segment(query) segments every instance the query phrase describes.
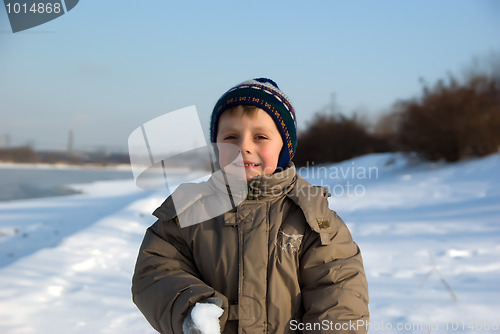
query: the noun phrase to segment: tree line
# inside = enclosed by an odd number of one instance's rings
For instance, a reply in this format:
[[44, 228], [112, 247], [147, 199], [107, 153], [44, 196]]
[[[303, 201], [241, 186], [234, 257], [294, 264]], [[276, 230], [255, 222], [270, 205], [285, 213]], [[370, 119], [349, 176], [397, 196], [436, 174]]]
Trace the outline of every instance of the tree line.
[[300, 166], [315, 163], [337, 162], [370, 153], [399, 151], [416, 153], [426, 160], [437, 160], [456, 161], [469, 157], [485, 156], [500, 151], [500, 66], [492, 66], [488, 71], [470, 70], [462, 81], [451, 75], [446, 79], [439, 80], [433, 85], [423, 84], [420, 96], [397, 101], [388, 112], [371, 124], [354, 112], [350, 117], [337, 112], [333, 106], [317, 113], [304, 131], [299, 132], [297, 151], [293, 161]]

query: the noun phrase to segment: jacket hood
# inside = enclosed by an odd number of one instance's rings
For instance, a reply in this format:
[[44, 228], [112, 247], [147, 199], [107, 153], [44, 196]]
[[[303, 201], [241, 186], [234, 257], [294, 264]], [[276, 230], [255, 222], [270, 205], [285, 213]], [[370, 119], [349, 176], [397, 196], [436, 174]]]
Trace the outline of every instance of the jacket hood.
[[295, 165], [290, 162], [287, 168], [279, 172], [269, 175], [262, 175], [255, 177], [248, 182], [248, 191], [247, 200], [261, 200], [274, 198], [290, 192], [294, 185], [297, 177]]

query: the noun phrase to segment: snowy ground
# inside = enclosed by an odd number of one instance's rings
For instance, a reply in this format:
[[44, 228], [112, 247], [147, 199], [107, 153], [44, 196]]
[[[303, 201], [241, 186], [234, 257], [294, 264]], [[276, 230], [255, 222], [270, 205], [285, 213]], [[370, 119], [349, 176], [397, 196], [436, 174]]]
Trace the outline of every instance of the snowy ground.
[[[453, 164], [418, 163], [395, 153], [367, 156], [335, 165], [317, 166], [299, 172], [313, 183], [327, 186], [333, 194], [330, 204], [348, 224], [363, 253], [370, 290], [371, 333], [453, 333], [458, 332], [499, 333], [500, 317], [500, 187], [500, 155]], [[84, 194], [42, 199], [0, 202], [0, 333], [155, 333], [132, 303], [130, 293], [130, 282], [136, 255], [146, 227], [155, 222], [150, 213], [164, 200], [162, 193], [141, 191], [130, 181], [103, 181], [76, 187]]]

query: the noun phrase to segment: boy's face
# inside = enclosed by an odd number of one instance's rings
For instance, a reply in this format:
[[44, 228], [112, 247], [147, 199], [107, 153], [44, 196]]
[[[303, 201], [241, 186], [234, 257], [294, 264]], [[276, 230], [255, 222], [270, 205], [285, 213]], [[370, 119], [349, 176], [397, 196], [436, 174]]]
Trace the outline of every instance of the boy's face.
[[[262, 109], [258, 109], [252, 114], [243, 112], [243, 108], [240, 105], [231, 112], [223, 112], [219, 119], [217, 138], [217, 143], [225, 143], [234, 145], [219, 145], [219, 161], [221, 166], [226, 172], [235, 174], [244, 167], [247, 181], [258, 175], [268, 175], [273, 173], [276, 169], [280, 152], [283, 146], [283, 142], [280, 134], [272, 118]], [[238, 148], [241, 153], [242, 160], [235, 160], [240, 152], [235, 149], [231, 149], [227, 147]]]

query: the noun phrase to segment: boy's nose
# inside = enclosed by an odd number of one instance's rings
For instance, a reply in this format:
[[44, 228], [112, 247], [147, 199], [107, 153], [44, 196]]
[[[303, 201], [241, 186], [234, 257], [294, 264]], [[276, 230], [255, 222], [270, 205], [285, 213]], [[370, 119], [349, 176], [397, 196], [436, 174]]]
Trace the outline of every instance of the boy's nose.
[[246, 136], [244, 137], [242, 137], [239, 142], [239, 147], [242, 152], [251, 153], [252, 149], [252, 143], [251, 138], [247, 138]]

